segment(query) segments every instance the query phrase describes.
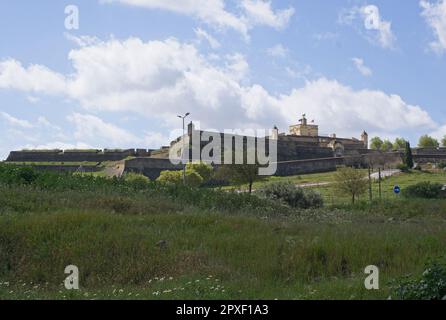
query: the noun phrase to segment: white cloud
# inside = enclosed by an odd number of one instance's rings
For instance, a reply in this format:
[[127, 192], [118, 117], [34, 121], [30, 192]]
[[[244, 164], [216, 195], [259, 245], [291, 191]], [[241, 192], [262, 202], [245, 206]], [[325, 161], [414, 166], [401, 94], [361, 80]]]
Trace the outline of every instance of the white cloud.
[[429, 1], [423, 0], [419, 2], [423, 10], [422, 15], [425, 19], [427, 23], [432, 29], [437, 40], [430, 44], [431, 49], [439, 54], [443, 54], [446, 50], [446, 0], [439, 0], [438, 2], [432, 3]]
[[[348, 10], [344, 10], [339, 17], [339, 22], [342, 24], [353, 25], [356, 27], [355, 23], [359, 18], [362, 23], [366, 38], [379, 45], [384, 48], [393, 48], [395, 44], [396, 38], [392, 31], [392, 26], [391, 22], [382, 19], [379, 8], [375, 5], [366, 5], [361, 7], [354, 7]], [[363, 34], [363, 32], [361, 28], [357, 29]]]
[[97, 117], [92, 115], [86, 115], [77, 113], [73, 113], [72, 115], [68, 116], [68, 120], [74, 124], [76, 129], [75, 130], [74, 137], [79, 140], [86, 141], [95, 141], [99, 140], [106, 141], [110, 144], [108, 146], [134, 145], [139, 142], [139, 138], [128, 132], [127, 131], [112, 124], [108, 123]]
[[43, 144], [30, 144], [24, 145], [18, 148], [17, 150], [53, 150], [57, 149], [61, 150], [82, 149], [94, 149], [93, 147], [87, 144], [82, 142], [69, 143], [58, 141], [54, 141], [56, 142], [51, 142]]
[[272, 27], [277, 29], [281, 29], [287, 26], [291, 18], [295, 14], [295, 9], [291, 7], [287, 9], [279, 10], [275, 13], [271, 6], [271, 1], [257, 0], [243, 0], [241, 5], [244, 9], [249, 21], [253, 25], [264, 25]]
[[5, 120], [12, 126], [14, 126], [29, 129], [29, 128], [33, 128], [33, 126], [29, 121], [16, 118], [5, 112], [0, 112], [0, 116]]
[[[142, 115], [148, 118], [161, 120], [167, 128], [178, 128], [180, 124], [176, 116], [181, 113], [192, 112], [191, 120], [200, 121], [203, 128], [269, 128], [276, 124], [282, 128], [297, 122], [299, 115], [305, 112], [320, 123], [322, 132], [328, 130], [344, 135], [359, 135], [361, 130], [386, 132], [390, 135], [401, 130], [434, 130], [438, 127], [422, 107], [410, 105], [397, 95], [371, 90], [355, 90], [334, 80], [323, 78], [313, 81], [307, 81], [304, 87], [296, 88], [289, 94], [272, 94], [263, 87], [248, 80], [249, 65], [240, 53], [225, 57], [226, 62], [216, 64], [211, 60], [201, 55], [193, 45], [182, 43], [174, 39], [144, 42], [134, 37], [123, 41], [113, 39], [73, 50], [68, 54], [75, 72], [60, 79], [65, 83], [64, 96], [77, 102], [90, 113], [103, 111]], [[134, 146], [138, 143], [144, 143], [144, 139], [91, 115], [74, 114], [69, 118], [76, 125], [75, 136], [78, 141], [111, 143], [113, 147], [125, 145]], [[12, 76], [4, 87], [30, 92], [34, 86], [21, 86]], [[39, 79], [49, 87], [39, 87], [40, 91], [50, 94], [60, 91], [45, 79]], [[36, 74], [22, 66], [17, 73], [20, 78], [33, 78]], [[49, 79], [55, 77], [46, 68]], [[0, 71], [0, 79], [4, 78]]]
[[200, 41], [204, 40], [208, 42], [212, 49], [218, 49], [221, 45], [218, 40], [217, 40], [204, 30], [200, 28], [198, 28], [194, 30], [196, 35], [199, 40]]
[[76, 36], [70, 33], [65, 32], [64, 35], [66, 39], [74, 43], [80, 47], [83, 47], [93, 45], [98, 43], [101, 41], [97, 37], [85, 35], [80, 36]]
[[446, 124], [433, 131], [430, 135], [432, 136], [440, 141], [445, 137], [446, 137]]
[[365, 65], [363, 59], [355, 57], [351, 59], [358, 71], [364, 76], [371, 76], [373, 73], [371, 69]]
[[185, 15], [192, 16], [207, 24], [219, 29], [224, 29], [228, 28], [233, 29], [239, 32], [247, 39], [249, 38], [249, 30], [258, 25], [263, 25], [272, 27], [278, 29], [284, 28], [288, 23], [291, 17], [294, 13], [294, 8], [274, 11], [271, 6], [271, 2], [263, 0], [243, 0], [240, 6], [242, 10], [237, 14], [229, 12], [226, 8], [225, 0], [184, 0], [180, 1], [176, 0], [99, 0], [103, 3], [110, 3], [117, 2], [128, 5], [150, 9], [156, 9], [165, 10]]
[[278, 44], [268, 49], [267, 52], [270, 56], [282, 58], [286, 57], [288, 53], [288, 49], [286, 48], [281, 44]]
[[11, 88], [29, 92], [39, 92], [53, 94], [59, 94], [66, 91], [66, 85], [64, 76], [51, 70], [44, 66], [40, 65], [32, 65], [26, 68], [23, 67], [21, 63], [13, 59], [0, 61], [0, 88], [10, 89]]
[[336, 81], [321, 78], [315, 81], [308, 82], [303, 88], [293, 90], [289, 96], [282, 96], [281, 100], [283, 116], [302, 113], [306, 113], [317, 121], [321, 126], [321, 131], [328, 130], [349, 136], [358, 135], [360, 130], [364, 129], [371, 132], [376, 131], [391, 133], [410, 128], [417, 130], [437, 127], [427, 112], [420, 107], [408, 104], [399, 95], [389, 95], [381, 91], [373, 90], [361, 90], [357, 91]]

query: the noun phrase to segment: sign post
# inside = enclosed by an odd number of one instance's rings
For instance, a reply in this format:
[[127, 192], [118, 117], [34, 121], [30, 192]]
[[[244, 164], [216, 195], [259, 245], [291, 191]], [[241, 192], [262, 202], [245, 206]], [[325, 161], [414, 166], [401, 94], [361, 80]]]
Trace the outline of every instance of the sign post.
[[396, 195], [399, 196], [401, 192], [401, 190], [400, 186], [396, 185], [395, 185], [393, 190]]

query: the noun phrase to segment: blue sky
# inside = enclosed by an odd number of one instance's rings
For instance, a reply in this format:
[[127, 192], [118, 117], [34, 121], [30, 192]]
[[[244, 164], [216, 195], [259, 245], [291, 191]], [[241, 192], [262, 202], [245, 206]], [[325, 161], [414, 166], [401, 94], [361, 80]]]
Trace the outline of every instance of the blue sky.
[[[177, 114], [191, 111], [191, 120], [199, 122], [202, 128], [227, 129], [270, 128], [276, 124], [283, 133], [304, 113], [321, 125], [321, 133], [360, 137], [361, 130], [392, 139], [400, 135], [416, 143], [419, 135], [427, 133], [440, 138], [446, 135], [445, 91], [446, 69], [446, 0], [386, 0], [379, 1], [329, 0], [274, 1], [254, 0], [191, 0], [187, 1], [159, 0], [105, 0], [37, 1], [0, 1], [0, 159], [5, 158], [10, 150], [29, 148], [124, 148], [129, 147], [156, 148], [166, 144], [176, 135], [181, 126]], [[68, 30], [65, 25], [67, 5], [75, 5], [79, 11], [79, 29]]]

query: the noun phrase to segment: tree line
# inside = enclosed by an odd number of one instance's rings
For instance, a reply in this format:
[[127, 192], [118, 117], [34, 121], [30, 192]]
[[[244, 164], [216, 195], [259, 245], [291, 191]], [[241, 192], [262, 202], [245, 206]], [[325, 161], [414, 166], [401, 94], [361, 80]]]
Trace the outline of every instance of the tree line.
[[[370, 148], [374, 150], [387, 151], [385, 152], [392, 151], [396, 151], [405, 149], [408, 141], [403, 138], [396, 138], [394, 142], [392, 142], [388, 139], [384, 139], [384, 140], [379, 137], [375, 137], [370, 140]], [[437, 148], [441, 146], [446, 148], [446, 135], [440, 141], [428, 135], [424, 135], [419, 138], [418, 147], [423, 148]]]

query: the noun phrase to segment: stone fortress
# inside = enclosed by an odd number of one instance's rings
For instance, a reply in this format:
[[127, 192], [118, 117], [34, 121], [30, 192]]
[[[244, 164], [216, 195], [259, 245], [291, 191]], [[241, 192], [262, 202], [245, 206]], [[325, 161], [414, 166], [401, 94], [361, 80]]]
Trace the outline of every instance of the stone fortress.
[[[273, 139], [277, 144], [277, 170], [276, 175], [283, 176], [336, 170], [337, 165], [346, 165], [360, 167], [366, 167], [371, 164], [383, 166], [395, 165], [401, 163], [402, 151], [390, 152], [386, 153], [368, 149], [368, 134], [364, 131], [359, 138], [339, 138], [334, 134], [325, 136], [319, 134], [319, 126], [312, 121], [309, 125], [307, 118], [304, 114], [297, 124], [289, 127], [289, 133], [280, 133], [278, 128], [274, 127], [271, 136], [262, 138], [249, 137], [255, 139]], [[75, 171], [79, 169], [79, 163], [91, 163], [82, 167], [84, 171], [99, 171], [100, 164], [110, 162], [118, 162], [122, 172], [134, 172], [141, 173], [155, 180], [163, 170], [180, 170], [183, 166], [172, 164], [169, 159], [170, 150], [173, 148], [181, 150], [184, 137], [179, 137], [169, 145], [156, 150], [139, 149], [117, 150], [34, 150], [12, 151], [6, 161], [11, 163], [28, 164], [44, 169], [54, 169], [62, 171]], [[413, 149], [414, 159], [418, 163], [446, 160], [446, 147], [436, 149]], [[192, 122], [188, 126], [187, 135], [190, 139], [194, 135], [202, 136], [210, 133], [203, 131], [197, 131]], [[248, 137], [244, 136], [230, 135], [230, 141], [241, 139], [245, 148]], [[223, 142], [229, 136], [224, 133], [219, 133]], [[200, 147], [204, 148], [209, 142], [200, 142]], [[189, 154], [189, 160], [207, 160], [205, 159], [193, 159]], [[223, 147], [235, 148], [235, 142], [230, 146]], [[48, 165], [52, 163], [56, 165]]]

